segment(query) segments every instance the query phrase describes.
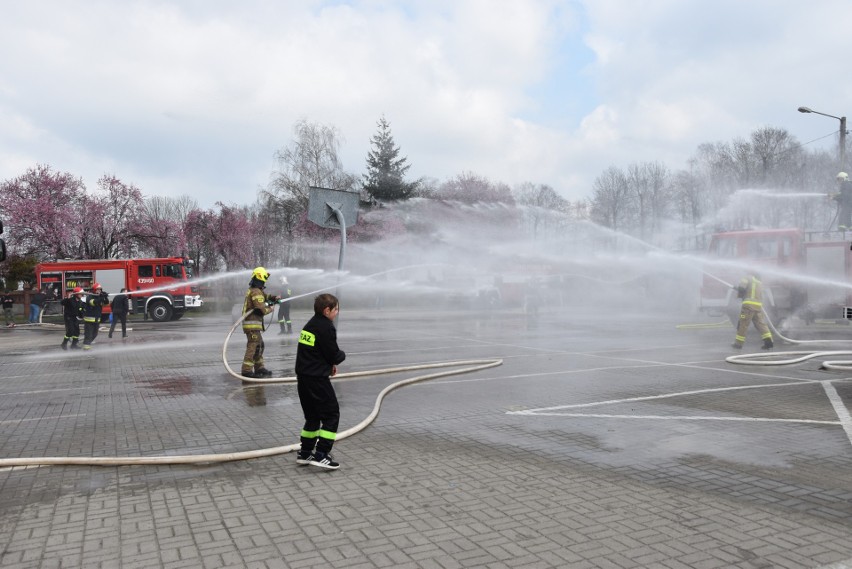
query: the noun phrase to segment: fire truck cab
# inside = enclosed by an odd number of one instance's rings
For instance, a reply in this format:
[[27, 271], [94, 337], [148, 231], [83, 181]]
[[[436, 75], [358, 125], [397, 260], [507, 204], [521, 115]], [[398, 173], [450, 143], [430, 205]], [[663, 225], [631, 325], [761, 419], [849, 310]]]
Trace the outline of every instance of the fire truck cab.
[[[188, 281], [192, 276], [190, 260], [179, 257], [141, 259], [69, 260], [40, 263], [35, 268], [38, 288], [54, 293], [55, 298], [65, 298], [76, 286], [88, 291], [96, 281], [112, 297], [124, 288], [130, 296], [133, 312], [145, 315], [158, 322], [180, 319], [187, 310], [202, 306], [203, 302], [197, 288]], [[108, 305], [103, 312], [108, 315], [111, 309]]]

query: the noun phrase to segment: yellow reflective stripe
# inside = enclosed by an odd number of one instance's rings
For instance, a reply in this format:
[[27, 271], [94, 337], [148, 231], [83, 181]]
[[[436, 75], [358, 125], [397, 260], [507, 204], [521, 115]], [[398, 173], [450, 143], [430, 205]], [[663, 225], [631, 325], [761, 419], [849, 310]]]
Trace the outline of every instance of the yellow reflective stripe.
[[753, 300], [747, 300], [743, 301], [743, 304], [750, 305], [758, 307], [762, 307], [762, 302]]
[[324, 430], [320, 429], [318, 433], [318, 437], [325, 439], [332, 440], [332, 441], [336, 439], [336, 433], [334, 432]]
[[300, 435], [301, 437], [310, 439], [315, 438], [318, 436], [320, 431], [310, 431], [302, 430]]
[[96, 322], [97, 320], [97, 318], [93, 317], [84, 317], [84, 321], [87, 322]]
[[264, 295], [260, 294], [250, 298], [254, 301], [260, 302], [264, 302], [266, 300], [265, 299]]
[[315, 335], [309, 332], [303, 330], [300, 332], [299, 343], [304, 344], [311, 347], [315, 346], [316, 339]]
[[243, 330], [262, 330], [262, 323], [254, 321], [243, 321]]

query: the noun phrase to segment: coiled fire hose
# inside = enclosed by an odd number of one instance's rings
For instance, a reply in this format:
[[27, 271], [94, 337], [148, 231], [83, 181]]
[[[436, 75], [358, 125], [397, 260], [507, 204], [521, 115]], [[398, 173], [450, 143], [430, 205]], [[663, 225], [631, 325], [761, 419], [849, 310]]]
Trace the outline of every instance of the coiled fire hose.
[[[60, 465], [117, 466], [221, 463], [265, 457], [296, 451], [300, 448], [300, 443], [247, 451], [211, 454], [188, 455], [99, 457], [56, 457], [10, 458], [0, 459], [0, 467]], [[482, 370], [502, 365], [502, 359], [484, 360], [474, 360], [452, 361], [338, 374], [333, 379], [349, 379], [376, 375], [437, 368], [465, 366], [460, 369], [448, 370], [405, 379], [388, 385], [378, 394], [372, 410], [366, 418], [356, 425], [337, 434], [336, 440], [341, 440], [358, 433], [371, 424], [378, 415], [384, 398], [392, 391], [403, 386], [428, 380]], [[226, 352], [228, 343], [233, 333], [249, 313], [246, 313], [232, 326], [223, 344], [222, 354], [224, 366], [230, 375], [245, 382], [258, 383], [291, 383], [296, 381], [295, 377], [251, 379], [245, 378], [234, 372], [227, 361]]]

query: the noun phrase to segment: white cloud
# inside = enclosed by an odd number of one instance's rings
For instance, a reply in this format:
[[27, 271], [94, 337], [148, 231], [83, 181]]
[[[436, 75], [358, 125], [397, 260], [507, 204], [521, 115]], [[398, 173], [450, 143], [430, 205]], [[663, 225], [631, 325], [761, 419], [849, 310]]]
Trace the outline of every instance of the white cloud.
[[0, 179], [11, 178], [39, 162], [83, 177], [90, 188], [105, 171], [137, 185], [147, 194], [193, 194], [204, 206], [218, 200], [248, 203], [270, 174], [275, 150], [291, 141], [293, 122], [302, 118], [338, 127], [344, 138], [342, 153], [347, 170], [361, 173], [378, 117], [387, 116], [396, 140], [412, 165], [411, 175], [445, 178], [470, 170], [496, 181], [548, 183], [571, 199], [590, 197], [593, 179], [608, 166], [656, 159], [680, 169], [699, 143], [745, 137], [764, 124], [786, 128], [804, 143], [838, 128], [831, 119], [794, 112], [802, 104], [836, 115], [847, 113], [852, 87], [841, 66], [852, 45], [844, 24], [852, 17], [852, 5], [838, 0], [825, 0], [805, 6], [791, 1], [609, 0], [582, 1], [532, 0], [285, 2], [254, 0], [239, 3], [203, 1], [122, 3], [104, 0], [75, 3], [44, 1], [6, 5], [0, 25], [0, 49], [11, 55], [0, 62]]

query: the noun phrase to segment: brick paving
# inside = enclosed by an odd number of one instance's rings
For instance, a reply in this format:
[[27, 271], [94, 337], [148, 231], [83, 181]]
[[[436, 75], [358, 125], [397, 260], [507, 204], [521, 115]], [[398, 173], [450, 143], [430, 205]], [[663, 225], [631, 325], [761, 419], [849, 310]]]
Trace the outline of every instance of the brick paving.
[[[852, 445], [818, 381], [831, 381], [848, 409], [852, 400], [852, 385], [841, 373], [820, 371], [817, 362], [780, 368], [746, 368], [725, 363], [732, 329], [676, 330], [674, 321], [651, 321], [637, 316], [610, 323], [596, 322], [593, 313], [568, 308], [546, 314], [533, 328], [518, 314], [345, 311], [339, 340], [348, 357], [343, 372], [449, 360], [503, 358], [501, 367], [405, 387], [390, 394], [375, 424], [334, 447], [342, 468], [332, 473], [295, 465], [292, 454], [234, 462], [196, 465], [15, 467], [0, 469], [0, 566], [7, 568], [99, 567], [408, 568], [544, 568], [549, 567], [778, 568], [852, 567]], [[243, 386], [224, 372], [220, 349], [231, 322], [225, 317], [205, 316], [164, 324], [134, 322], [127, 342], [100, 335], [91, 353], [60, 352], [61, 329], [48, 326], [0, 330], [0, 419], [2, 458], [53, 456], [128, 456], [227, 453], [297, 443], [302, 418], [294, 385]], [[343, 431], [367, 416], [380, 389], [412, 373], [338, 382]], [[270, 331], [265, 334], [270, 369], [292, 374], [294, 339]], [[237, 336], [228, 351], [231, 366], [240, 359], [245, 338]], [[298, 327], [309, 315], [296, 310], [293, 321]]]

